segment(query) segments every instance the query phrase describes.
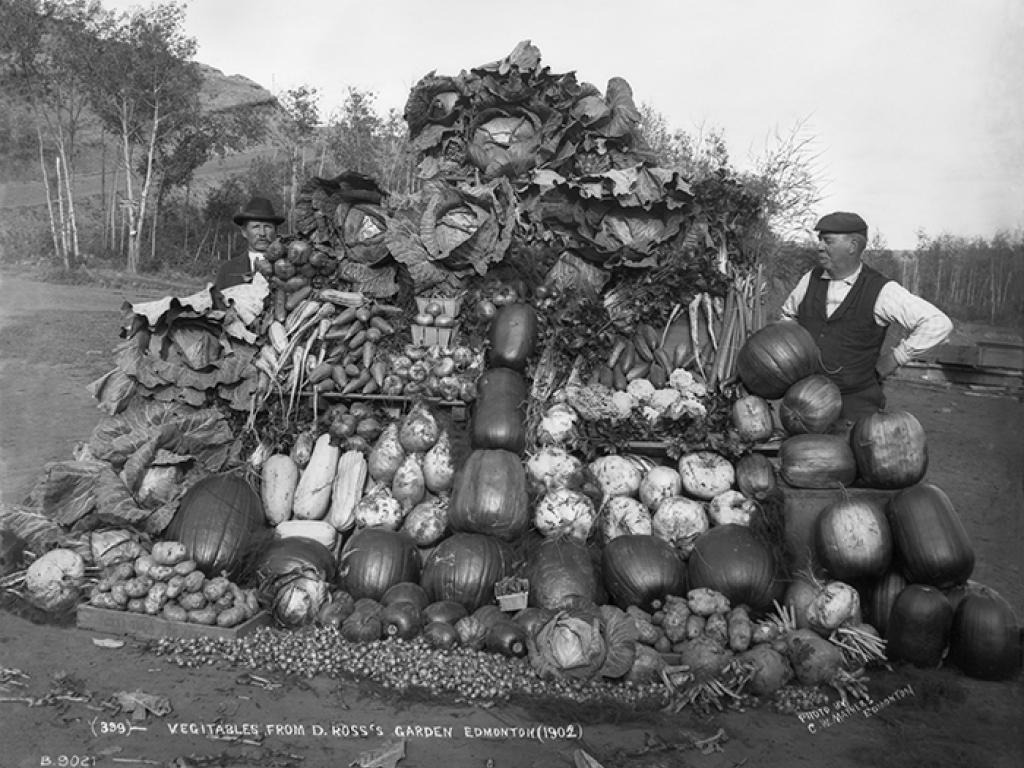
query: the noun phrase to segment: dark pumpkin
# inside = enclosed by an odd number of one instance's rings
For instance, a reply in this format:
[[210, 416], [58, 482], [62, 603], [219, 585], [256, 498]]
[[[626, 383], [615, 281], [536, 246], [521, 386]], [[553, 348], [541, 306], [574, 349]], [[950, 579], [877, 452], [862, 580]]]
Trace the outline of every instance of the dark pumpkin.
[[958, 515], [946, 493], [935, 485], [923, 483], [899, 491], [890, 499], [887, 511], [896, 546], [908, 582], [934, 586], [940, 589], [947, 589], [967, 581], [973, 571], [975, 556], [968, 536]]
[[584, 543], [570, 538], [562, 539], [546, 539], [529, 550], [527, 576], [530, 583], [528, 602], [530, 606], [547, 608], [555, 611], [596, 604], [598, 597], [599, 580], [589, 549]]
[[759, 501], [767, 498], [769, 494], [777, 489], [777, 481], [774, 467], [769, 459], [763, 454], [754, 452], [743, 456], [737, 463], [735, 469], [735, 480], [737, 487], [745, 496]]
[[446, 622], [438, 620], [428, 622], [425, 626], [422, 633], [425, 640], [433, 647], [445, 650], [455, 648], [459, 643], [459, 638], [454, 626]]
[[950, 637], [950, 660], [969, 676], [986, 680], [1005, 680], [1015, 677], [1021, 665], [1021, 634], [1018, 620], [1009, 604], [995, 592], [982, 586], [968, 593], [961, 599], [954, 612]]
[[429, 603], [423, 610], [423, 618], [425, 623], [436, 621], [441, 621], [453, 625], [454, 623], [468, 614], [466, 607], [459, 603], [449, 600], [442, 600]]
[[731, 419], [733, 425], [742, 439], [754, 442], [764, 441], [771, 437], [774, 430], [774, 418], [771, 406], [764, 398], [756, 395], [749, 395], [739, 398], [734, 402], [731, 411]]
[[919, 667], [938, 667], [949, 641], [954, 612], [944, 594], [936, 588], [921, 584], [910, 584], [901, 591], [894, 602], [890, 612], [887, 639], [887, 654], [890, 659], [905, 661]]
[[397, 600], [384, 606], [380, 614], [380, 619], [384, 636], [408, 640], [420, 634], [422, 627], [421, 611], [419, 606], [411, 602], [403, 600]]
[[790, 436], [781, 445], [779, 454], [781, 478], [789, 485], [797, 488], [822, 489], [846, 487], [852, 484], [856, 478], [856, 463], [851, 449], [847, 441], [836, 435], [812, 434]]
[[866, 604], [869, 623], [876, 628], [882, 637], [887, 636], [889, 622], [892, 606], [900, 592], [907, 586], [907, 581], [899, 570], [891, 570], [884, 575], [871, 587]]
[[550, 620], [556, 613], [548, 609], [536, 607], [527, 607], [517, 612], [513, 618], [513, 621], [524, 629], [528, 636], [534, 635], [538, 629]]
[[782, 321], [767, 325], [750, 336], [742, 346], [737, 357], [737, 372], [742, 382], [749, 392], [771, 400], [781, 398], [790, 386], [801, 379], [818, 372], [820, 368], [820, 352], [813, 338], [808, 331], [794, 321]]
[[522, 374], [509, 368], [499, 367], [486, 370], [477, 381], [477, 393], [474, 401], [470, 432], [471, 446], [476, 449], [504, 449], [518, 454], [524, 450], [526, 439], [526, 405], [528, 393], [526, 381]]
[[605, 545], [602, 552], [602, 570], [605, 586], [612, 601], [622, 609], [635, 605], [645, 610], [651, 610], [653, 601], [663, 600], [666, 595], [686, 595], [686, 564], [670, 543], [656, 536], [645, 534], [631, 534], [614, 538]]
[[927, 472], [928, 458], [924, 428], [915, 416], [906, 411], [881, 411], [861, 418], [854, 423], [850, 438], [859, 473], [865, 485], [876, 488], [895, 489], [908, 487], [921, 481]]
[[828, 378], [818, 373], [801, 379], [788, 388], [780, 404], [780, 420], [784, 429], [791, 435], [810, 433], [825, 433], [840, 415], [842, 408], [842, 397], [838, 386]]
[[265, 520], [261, 498], [245, 479], [238, 474], [226, 473], [209, 476], [197, 482], [182, 496], [177, 510], [164, 534], [165, 539], [180, 542], [184, 545], [189, 559], [196, 561], [197, 567], [210, 577], [226, 572], [231, 577], [237, 576], [261, 529], [265, 529]]
[[421, 611], [426, 608], [430, 601], [425, 591], [418, 582], [400, 582], [390, 587], [382, 596], [380, 602], [386, 606], [392, 603], [401, 601], [413, 603]]
[[504, 449], [479, 449], [473, 451], [455, 474], [448, 514], [450, 527], [455, 531], [486, 534], [510, 541], [522, 535], [529, 525], [529, 499], [524, 465], [519, 456]]
[[527, 633], [525, 629], [507, 618], [494, 623], [488, 629], [484, 647], [491, 652], [514, 658], [521, 658], [527, 655], [528, 651], [527, 642]]
[[538, 332], [538, 319], [534, 307], [529, 304], [516, 302], [501, 306], [492, 320], [489, 329], [488, 364], [493, 367], [506, 367], [520, 371], [525, 368], [529, 358], [535, 350]]
[[694, 547], [689, 556], [687, 571], [689, 588], [711, 588], [728, 597], [732, 605], [746, 605], [755, 612], [770, 606], [776, 593], [775, 564], [771, 550], [746, 526], [731, 524], [714, 526], [695, 540]]
[[420, 581], [419, 556], [414, 542], [406, 534], [381, 528], [364, 528], [352, 535], [343, 547], [339, 560], [339, 578], [342, 587], [356, 599], [369, 598], [379, 601], [390, 587], [403, 582]]
[[420, 582], [432, 601], [448, 600], [462, 604], [471, 613], [481, 606], [495, 601], [494, 588], [496, 581], [511, 575], [512, 554], [508, 545], [495, 537], [474, 533], [456, 533], [443, 540], [428, 558], [424, 566]]
[[893, 540], [883, 503], [866, 498], [854, 498], [846, 497], [829, 504], [819, 515], [815, 524], [815, 548], [820, 562], [833, 579], [856, 582], [881, 576], [889, 568], [893, 553]]

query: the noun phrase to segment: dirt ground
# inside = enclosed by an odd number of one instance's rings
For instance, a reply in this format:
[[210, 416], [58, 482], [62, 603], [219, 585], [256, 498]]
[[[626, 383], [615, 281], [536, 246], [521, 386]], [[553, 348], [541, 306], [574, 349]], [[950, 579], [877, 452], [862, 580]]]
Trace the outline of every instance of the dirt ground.
[[[319, 677], [309, 681], [269, 676], [277, 687], [270, 690], [247, 683], [238, 669], [222, 666], [183, 670], [147, 652], [134, 640], [117, 649], [95, 645], [100, 635], [71, 627], [37, 624], [14, 614], [0, 612], [0, 768], [39, 766], [302, 766], [306, 768], [396, 764], [372, 760], [366, 753], [405, 742], [401, 768], [444, 765], [453, 768], [572, 766], [581, 749], [606, 768], [672, 766], [733, 767], [832, 766], [1009, 768], [1024, 764], [1024, 680], [984, 684], [947, 669], [872, 671], [871, 692], [878, 710], [851, 715], [832, 725], [777, 714], [764, 707], [702, 719], [686, 711], [678, 715], [564, 709], [556, 713], [530, 706], [471, 707], [449, 701], [403, 701], [383, 692]], [[86, 439], [100, 417], [84, 387], [109, 368], [123, 301], [154, 298], [174, 291], [138, 291], [49, 285], [13, 277], [0, 277], [0, 501], [20, 502], [46, 462], [70, 458], [75, 442]], [[1000, 591], [1024, 618], [1021, 554], [1024, 535], [1024, 404], [1015, 399], [898, 381], [889, 387], [890, 407], [908, 409], [923, 422], [929, 439], [929, 480], [946, 490], [962, 517], [978, 553], [974, 578]], [[173, 712], [136, 721], [101, 705], [120, 690], [168, 697]], [[234, 742], [195, 733], [214, 723], [257, 732]], [[721, 730], [726, 738], [720, 751], [704, 755], [692, 743]], [[64, 698], [50, 696], [59, 677]], [[518, 729], [498, 735], [494, 728]]]

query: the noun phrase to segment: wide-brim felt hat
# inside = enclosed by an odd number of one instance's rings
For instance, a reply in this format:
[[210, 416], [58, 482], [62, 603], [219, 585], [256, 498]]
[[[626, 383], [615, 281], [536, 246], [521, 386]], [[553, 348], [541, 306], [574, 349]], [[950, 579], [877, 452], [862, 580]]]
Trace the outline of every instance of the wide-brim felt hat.
[[284, 217], [277, 215], [270, 200], [263, 197], [252, 197], [243, 209], [232, 218], [236, 225], [242, 225], [250, 221], [265, 221], [278, 225], [284, 222]]
[[829, 233], [844, 234], [853, 233], [867, 233], [868, 226], [864, 219], [856, 213], [850, 212], [837, 211], [823, 216], [813, 228], [822, 234]]

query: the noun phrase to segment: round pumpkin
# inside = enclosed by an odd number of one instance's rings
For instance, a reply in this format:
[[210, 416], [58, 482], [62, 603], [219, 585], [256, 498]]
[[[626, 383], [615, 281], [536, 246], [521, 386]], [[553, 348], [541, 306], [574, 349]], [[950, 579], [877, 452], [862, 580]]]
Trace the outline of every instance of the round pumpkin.
[[455, 531], [486, 534], [510, 541], [522, 535], [529, 525], [530, 515], [525, 469], [522, 460], [514, 453], [501, 449], [480, 449], [472, 452], [455, 475], [448, 512], [449, 526]]
[[557, 539], [545, 539], [529, 550], [527, 574], [530, 584], [528, 600], [531, 606], [546, 608], [557, 611], [595, 604], [598, 600], [599, 580], [590, 551], [584, 543], [570, 538]]
[[689, 588], [708, 588], [716, 590], [727, 597], [732, 605], [745, 604], [753, 610], [758, 611], [770, 606], [776, 594], [775, 563], [771, 550], [746, 526], [734, 524], [727, 524], [714, 527], [697, 538], [688, 559], [687, 575]]
[[830, 504], [819, 514], [815, 526], [815, 547], [819, 560], [832, 579], [855, 582], [880, 576], [889, 567], [893, 553], [892, 536], [883, 504], [869, 499], [846, 497]]
[[969, 592], [961, 599], [954, 612], [950, 637], [949, 659], [969, 676], [986, 680], [1005, 680], [1015, 676], [1021, 665], [1021, 634], [1018, 620], [1009, 604], [995, 592], [984, 587], [980, 587], [974, 591]]
[[918, 419], [906, 411], [881, 411], [859, 418], [855, 423], [851, 431], [850, 439], [859, 474], [866, 485], [877, 488], [896, 489], [908, 487], [921, 481], [927, 472], [928, 458], [924, 429]]
[[910, 584], [900, 592], [893, 604], [890, 614], [887, 638], [887, 653], [890, 659], [906, 661], [918, 667], [938, 667], [949, 641], [954, 612], [944, 594], [936, 588], [921, 584]]
[[892, 606], [900, 592], [907, 586], [907, 581], [899, 570], [890, 570], [877, 581], [871, 588], [866, 601], [868, 612], [868, 619], [883, 638], [887, 636], [890, 615]]
[[494, 537], [476, 533], [455, 533], [442, 541], [429, 555], [424, 565], [420, 581], [432, 601], [448, 600], [462, 604], [470, 613], [482, 605], [495, 602], [494, 587], [496, 582], [511, 574], [512, 555], [508, 545]]
[[343, 547], [339, 560], [339, 580], [342, 587], [355, 599], [368, 598], [379, 602], [390, 587], [403, 582], [420, 581], [420, 563], [418, 551], [412, 539], [404, 533], [383, 528], [363, 528], [352, 535]]
[[777, 487], [777, 481], [774, 467], [771, 462], [763, 453], [751, 453], [742, 457], [737, 463], [735, 469], [735, 480], [737, 487], [745, 496], [760, 501], [766, 499]]
[[614, 603], [624, 609], [633, 604], [645, 610], [651, 610], [653, 601], [662, 599], [667, 595], [686, 595], [686, 565], [672, 545], [663, 539], [649, 534], [631, 534], [616, 537], [605, 545], [602, 552], [602, 570], [606, 590]]
[[820, 352], [811, 334], [795, 321], [780, 321], [763, 327], [748, 338], [738, 353], [736, 365], [738, 375], [749, 392], [768, 399], [780, 399], [792, 384], [820, 370]]
[[260, 530], [265, 528], [265, 517], [260, 496], [241, 475], [231, 473], [223, 473], [206, 477], [196, 483], [182, 496], [177, 510], [164, 534], [164, 538], [184, 544], [188, 559], [194, 560], [200, 570], [210, 577], [226, 572], [230, 578], [239, 574]]
[[892, 496], [887, 509], [889, 521], [905, 575], [909, 582], [934, 586], [940, 589], [947, 589], [967, 581], [973, 571], [975, 556], [969, 538], [957, 513], [945, 492], [934, 484], [923, 483], [901, 490]]
[[856, 478], [856, 463], [848, 441], [836, 435], [812, 434], [790, 436], [781, 445], [779, 455], [781, 476], [786, 483], [797, 488], [818, 489], [839, 488], [851, 485]]
[[758, 395], [747, 395], [736, 400], [733, 404], [731, 411], [732, 424], [741, 438], [753, 442], [760, 442], [770, 438], [774, 430], [774, 420], [772, 408], [768, 401]]
[[842, 396], [837, 385], [824, 375], [816, 374], [803, 378], [788, 388], [780, 404], [780, 420], [785, 430], [791, 435], [826, 432], [839, 416], [842, 410]]

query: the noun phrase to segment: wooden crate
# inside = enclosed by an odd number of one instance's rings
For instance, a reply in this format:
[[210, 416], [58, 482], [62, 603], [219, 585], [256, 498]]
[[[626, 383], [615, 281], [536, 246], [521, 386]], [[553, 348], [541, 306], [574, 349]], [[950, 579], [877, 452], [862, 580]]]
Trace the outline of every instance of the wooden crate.
[[241, 624], [227, 628], [172, 621], [160, 617], [126, 611], [104, 609], [86, 604], [78, 605], [76, 623], [79, 628], [113, 634], [130, 635], [141, 638], [154, 639], [164, 637], [183, 638], [202, 637], [234, 639], [250, 634], [262, 627], [271, 625], [271, 617], [268, 611], [263, 611]]

